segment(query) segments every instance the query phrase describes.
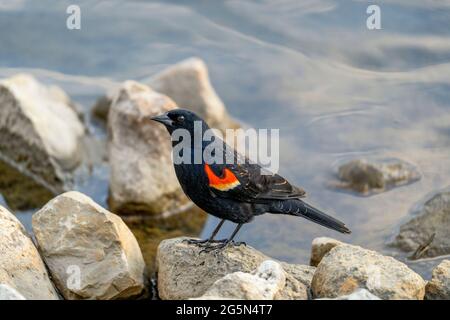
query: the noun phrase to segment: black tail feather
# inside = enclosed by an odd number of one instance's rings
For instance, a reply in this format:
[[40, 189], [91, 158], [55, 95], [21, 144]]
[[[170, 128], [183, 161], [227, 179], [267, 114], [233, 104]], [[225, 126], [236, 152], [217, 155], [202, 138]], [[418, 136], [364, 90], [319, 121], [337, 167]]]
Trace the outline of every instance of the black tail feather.
[[344, 223], [336, 219], [313, 207], [306, 203], [301, 200], [294, 199], [290, 200], [281, 201], [276, 204], [271, 212], [276, 213], [281, 213], [295, 216], [299, 216], [314, 222], [318, 224], [337, 231], [343, 233], [350, 234], [351, 232], [345, 225]]

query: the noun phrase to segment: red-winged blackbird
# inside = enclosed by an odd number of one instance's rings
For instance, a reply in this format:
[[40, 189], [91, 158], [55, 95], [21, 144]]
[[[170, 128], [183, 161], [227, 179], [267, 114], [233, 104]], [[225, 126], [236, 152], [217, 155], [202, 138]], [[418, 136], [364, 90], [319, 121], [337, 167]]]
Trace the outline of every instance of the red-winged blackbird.
[[[209, 141], [202, 140], [200, 144], [195, 142], [194, 135], [202, 135], [210, 128], [202, 119], [192, 112], [181, 109], [176, 109], [151, 119], [165, 125], [170, 134], [179, 129], [186, 129], [190, 136], [190, 142], [172, 140], [173, 147], [182, 142], [187, 148], [177, 148], [173, 155], [175, 172], [182, 188], [187, 196], [199, 207], [210, 214], [222, 219], [213, 232], [210, 238], [206, 240], [189, 240], [190, 243], [202, 244], [209, 249], [221, 249], [232, 243], [235, 236], [244, 223], [249, 223], [256, 216], [266, 213], [294, 215], [302, 217], [329, 228], [344, 233], [350, 233], [349, 229], [341, 221], [329, 216], [301, 200], [305, 195], [305, 191], [291, 184], [278, 174], [262, 174], [264, 169], [259, 165], [249, 161], [216, 136]], [[236, 228], [229, 239], [219, 240], [213, 240], [226, 219], [237, 224]], [[203, 159], [203, 151], [214, 141], [214, 151], [222, 153], [224, 161], [217, 163]], [[230, 164], [225, 160], [231, 157], [234, 161]], [[180, 163], [182, 159], [190, 159], [184, 163]], [[200, 159], [194, 154], [200, 152]], [[218, 243], [212, 247], [211, 243]], [[191, 152], [187, 155], [183, 152]], [[196, 127], [195, 122], [200, 125]]]

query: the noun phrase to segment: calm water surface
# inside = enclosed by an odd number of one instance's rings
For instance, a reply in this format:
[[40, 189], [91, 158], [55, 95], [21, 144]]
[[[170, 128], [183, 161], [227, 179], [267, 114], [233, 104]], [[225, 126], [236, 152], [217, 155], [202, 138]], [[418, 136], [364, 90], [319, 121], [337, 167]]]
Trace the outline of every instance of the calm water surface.
[[[311, 240], [319, 236], [329, 236], [403, 258], [400, 254], [387, 248], [386, 244], [403, 221], [407, 220], [411, 208], [431, 192], [447, 187], [450, 179], [450, 1], [415, 0], [411, 1], [390, 0], [381, 5], [382, 30], [369, 31], [366, 27], [366, 1], [309, 0], [257, 1], [176, 1], [62, 1], [0, 0], [0, 78], [28, 71], [45, 83], [60, 85], [87, 115], [98, 97], [125, 79], [144, 81], [167, 66], [192, 56], [201, 57], [208, 64], [213, 85], [233, 116], [249, 126], [260, 128], [280, 128], [280, 173], [307, 190], [310, 202], [346, 222], [354, 232], [349, 236], [343, 236], [295, 217], [264, 215], [242, 229], [240, 239], [273, 257], [297, 263], [308, 263]], [[417, 165], [424, 177], [418, 182], [366, 198], [328, 188], [337, 163], [353, 157], [397, 157]], [[108, 182], [108, 166], [95, 165], [92, 175], [82, 171], [77, 176], [77, 189], [88, 194], [101, 204], [106, 205]], [[66, 30], [67, 6], [75, 3], [81, 6], [82, 30]], [[411, 267], [428, 277], [430, 268], [440, 260], [411, 263]], [[103, 128], [88, 119], [90, 129], [100, 140], [105, 134]], [[209, 217], [201, 235], [208, 236], [217, 221]], [[31, 211], [16, 213], [26, 226], [30, 226]], [[222, 231], [222, 236], [229, 234], [234, 227], [230, 222]]]

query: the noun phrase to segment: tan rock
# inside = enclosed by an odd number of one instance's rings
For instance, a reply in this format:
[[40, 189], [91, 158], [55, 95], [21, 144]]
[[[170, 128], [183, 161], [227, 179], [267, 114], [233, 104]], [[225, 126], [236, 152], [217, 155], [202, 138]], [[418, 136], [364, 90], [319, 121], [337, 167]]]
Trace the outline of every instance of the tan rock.
[[[217, 253], [200, 253], [200, 247], [183, 242], [184, 238], [175, 238], [162, 241], [158, 248], [157, 257], [158, 289], [160, 297], [165, 300], [184, 299], [200, 297], [218, 280], [231, 273], [237, 272], [252, 273], [264, 260], [274, 260], [248, 246], [234, 246]], [[308, 271], [312, 269], [301, 266], [289, 265], [280, 263], [286, 273], [286, 283], [284, 289], [275, 295], [275, 299], [293, 299], [304, 300], [308, 298], [307, 286], [300, 281], [307, 281]], [[291, 271], [297, 269], [296, 273]]]
[[32, 224], [34, 233], [39, 244], [39, 248], [57, 286], [66, 299], [111, 299], [128, 298], [138, 295], [144, 290], [145, 282], [145, 264], [136, 239], [120, 217], [111, 213], [98, 205], [90, 198], [78, 192], [67, 192], [53, 199], [40, 210], [33, 215]]
[[169, 67], [153, 77], [149, 84], [155, 90], [172, 98], [179, 107], [193, 111], [201, 117], [213, 128], [223, 130], [227, 128], [235, 128], [239, 127], [235, 121], [231, 120], [222, 101], [216, 93], [210, 81], [207, 67], [203, 60], [196, 58], [190, 58]]
[[360, 288], [365, 288], [375, 295], [382, 299], [423, 299], [425, 291], [425, 281], [417, 274], [410, 269], [404, 264], [391, 257], [385, 256], [373, 251], [367, 250], [357, 246], [342, 244], [331, 249], [328, 254], [324, 256], [317, 268], [312, 281], [311, 287], [314, 297], [319, 298], [333, 298], [349, 294]]
[[199, 299], [217, 298], [230, 299], [257, 300], [273, 300], [278, 293], [285, 287], [286, 277], [285, 272], [280, 264], [271, 260], [266, 260], [253, 273], [237, 272], [231, 273], [216, 281]]
[[[43, 262], [36, 248], [23, 227], [13, 214], [0, 205], [0, 283], [11, 288], [27, 299], [34, 300], [57, 300], [59, 298], [50, 280]], [[3, 294], [5, 294], [5, 289], [4, 287]]]
[[342, 244], [342, 242], [338, 241], [338, 240], [326, 237], [318, 237], [313, 240], [312, 245], [311, 252], [310, 265], [318, 267], [317, 266], [325, 255], [333, 248], [337, 246]]
[[426, 291], [425, 298], [428, 300], [450, 300], [450, 260], [444, 260], [433, 270], [431, 282], [430, 280], [426, 286]]
[[149, 87], [133, 81], [128, 81], [123, 84], [114, 100], [110, 111], [108, 124], [109, 132], [109, 158], [111, 167], [109, 204], [112, 211], [124, 214], [147, 213], [159, 213], [170, 210], [174, 210], [189, 201], [182, 190], [176, 177], [171, 158], [172, 151], [170, 137], [164, 127], [150, 118], [177, 107], [171, 99], [152, 90]]

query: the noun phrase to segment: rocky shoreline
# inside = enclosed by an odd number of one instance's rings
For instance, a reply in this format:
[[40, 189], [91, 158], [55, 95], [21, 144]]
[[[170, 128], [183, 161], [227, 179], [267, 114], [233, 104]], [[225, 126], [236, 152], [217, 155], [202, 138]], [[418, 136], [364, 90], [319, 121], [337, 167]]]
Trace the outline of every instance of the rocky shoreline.
[[434, 269], [432, 279], [427, 282], [401, 262], [376, 252], [329, 238], [314, 238], [311, 250], [311, 265], [291, 264], [273, 259], [247, 245], [234, 246], [215, 253], [203, 253], [200, 247], [185, 242], [186, 236], [163, 240], [158, 246], [156, 258], [156, 276], [157, 296], [152, 296], [151, 280], [154, 275], [149, 274], [136, 238], [120, 217], [101, 207], [88, 197], [72, 190], [55, 197], [33, 215], [34, 243], [17, 219], [6, 209], [0, 206], [0, 263], [2, 267], [0, 274], [0, 299], [96, 299], [100, 300], [149, 298], [170, 300], [189, 299], [307, 300], [312, 299], [367, 299], [371, 300], [386, 299], [450, 299], [450, 260], [445, 260]]
[[[191, 204], [182, 191], [174, 174], [171, 162], [170, 143], [163, 128], [148, 119], [164, 111], [182, 106], [200, 114], [213, 126], [223, 130], [240, 126], [228, 115], [227, 109], [211, 85], [205, 63], [197, 58], [192, 58], [169, 67], [145, 82], [126, 81], [100, 99], [90, 112], [106, 124], [105, 148], [98, 157], [110, 167], [107, 210], [72, 187], [76, 171], [91, 165], [86, 157], [86, 141], [93, 139], [84, 118], [67, 94], [57, 87], [44, 85], [29, 75], [19, 75], [0, 81], [0, 158], [1, 188], [12, 191], [4, 198], [10, 210], [37, 209], [33, 216], [31, 237], [15, 216], [7, 208], [0, 206], [0, 299], [96, 299], [100, 300], [123, 299], [285, 299], [289, 300], [330, 299], [350, 300], [355, 299], [450, 299], [450, 261], [444, 259], [433, 271], [431, 280], [427, 281], [403, 263], [389, 256], [330, 238], [317, 238], [312, 241], [310, 265], [292, 264], [271, 258], [249, 246], [236, 246], [217, 253], [201, 253], [201, 248], [184, 242], [185, 236], [198, 236], [206, 219], [206, 215]], [[412, 211], [412, 217], [401, 226], [390, 245], [410, 255], [411, 260], [450, 255], [449, 233], [450, 198], [448, 189], [442, 189], [424, 198]], [[337, 167], [335, 187], [370, 196], [418, 181], [422, 177], [418, 167], [400, 159], [378, 160], [354, 159]], [[28, 198], [12, 187], [19, 182], [30, 192]], [[29, 180], [18, 178], [19, 173], [28, 176]], [[156, 219], [162, 228], [155, 230]]]

